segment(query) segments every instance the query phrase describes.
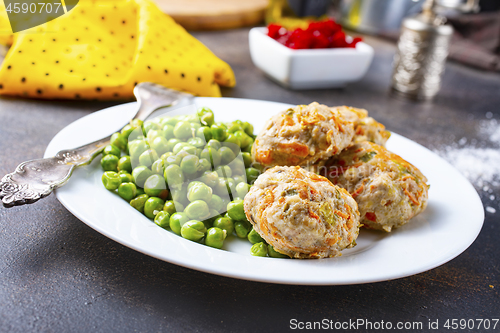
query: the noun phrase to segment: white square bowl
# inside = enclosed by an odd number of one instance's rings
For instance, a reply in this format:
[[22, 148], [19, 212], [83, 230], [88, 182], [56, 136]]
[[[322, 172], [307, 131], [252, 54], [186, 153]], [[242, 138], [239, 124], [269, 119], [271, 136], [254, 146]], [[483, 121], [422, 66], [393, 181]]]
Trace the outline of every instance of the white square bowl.
[[373, 48], [367, 44], [362, 42], [357, 43], [355, 48], [304, 49], [297, 50], [288, 48], [267, 35], [267, 28], [251, 28], [249, 35], [249, 45], [252, 60], [256, 66], [277, 82], [290, 89], [309, 89], [343, 87], [348, 83], [360, 80], [368, 70], [374, 54]]

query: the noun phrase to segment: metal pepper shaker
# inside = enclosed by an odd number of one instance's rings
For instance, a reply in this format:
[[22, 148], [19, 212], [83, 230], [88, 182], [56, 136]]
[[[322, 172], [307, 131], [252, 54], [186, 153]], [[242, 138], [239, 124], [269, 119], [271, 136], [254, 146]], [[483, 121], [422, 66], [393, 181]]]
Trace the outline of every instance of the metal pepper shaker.
[[[451, 39], [453, 32], [452, 25], [446, 24], [446, 18], [436, 12], [437, 7], [451, 8], [440, 4], [437, 0], [425, 0], [422, 13], [415, 16], [404, 19], [402, 24], [400, 37], [397, 46], [397, 50], [394, 60], [392, 79], [392, 89], [397, 92], [409, 98], [416, 99], [429, 99], [435, 96], [439, 90]], [[464, 12], [471, 11], [477, 8], [477, 0], [468, 0], [466, 4], [461, 6], [452, 7]]]

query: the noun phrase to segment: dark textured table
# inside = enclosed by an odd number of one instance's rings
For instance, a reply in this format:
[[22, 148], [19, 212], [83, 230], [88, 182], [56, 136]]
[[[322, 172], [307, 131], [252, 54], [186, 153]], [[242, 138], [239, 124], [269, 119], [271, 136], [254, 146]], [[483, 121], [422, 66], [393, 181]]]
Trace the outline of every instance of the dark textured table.
[[[35, 204], [8, 209], [0, 208], [0, 332], [11, 332], [172, 331], [199, 331], [208, 332], [231, 331], [282, 331], [290, 329], [290, 321], [353, 320], [422, 322], [425, 332], [429, 321], [440, 320], [441, 330], [445, 319], [488, 319], [500, 317], [499, 278], [500, 229], [499, 208], [500, 187], [496, 181], [474, 178], [476, 187], [488, 209], [482, 231], [470, 248], [453, 260], [433, 270], [403, 279], [363, 285], [316, 287], [268, 284], [225, 278], [179, 267], [144, 255], [114, 242], [82, 223], [64, 208], [53, 195]], [[248, 49], [247, 29], [231, 31], [195, 33], [197, 37], [234, 68], [238, 82], [236, 88], [223, 90], [223, 96], [259, 99], [297, 104], [315, 101], [331, 105], [347, 104], [368, 109], [371, 115], [394, 131], [438, 152], [465, 142], [499, 151], [498, 136], [488, 139], [482, 132], [485, 122], [500, 118], [500, 75], [478, 71], [455, 63], [447, 64], [443, 87], [439, 95], [433, 102], [415, 103], [392, 97], [388, 92], [394, 44], [373, 38], [365, 39], [376, 48], [375, 58], [365, 79], [344, 89], [297, 91], [286, 90], [267, 79], [251, 62]], [[22, 161], [42, 156], [47, 144], [57, 132], [75, 120], [92, 112], [111, 105], [111, 103], [42, 101], [0, 98], [0, 175], [10, 172]]]

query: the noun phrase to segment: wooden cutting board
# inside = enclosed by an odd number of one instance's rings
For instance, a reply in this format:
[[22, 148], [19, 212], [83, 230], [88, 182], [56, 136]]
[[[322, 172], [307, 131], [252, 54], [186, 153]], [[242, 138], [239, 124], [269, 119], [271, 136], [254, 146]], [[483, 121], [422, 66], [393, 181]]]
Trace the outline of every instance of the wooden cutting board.
[[265, 16], [265, 11], [268, 5], [269, 0], [191, 0], [154, 0], [164, 12], [168, 14], [177, 22], [189, 30], [210, 30], [227, 29], [255, 25], [263, 21]]

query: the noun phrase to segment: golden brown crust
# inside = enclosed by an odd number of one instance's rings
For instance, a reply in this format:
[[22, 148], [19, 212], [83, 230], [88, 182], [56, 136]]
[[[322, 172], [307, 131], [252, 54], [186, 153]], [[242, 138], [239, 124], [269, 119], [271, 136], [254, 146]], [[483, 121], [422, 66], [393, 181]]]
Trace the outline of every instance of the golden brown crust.
[[368, 110], [345, 106], [340, 106], [330, 108], [337, 110], [343, 114], [345, 118], [354, 123], [355, 134], [353, 139], [353, 143], [359, 143], [365, 141], [370, 141], [384, 147], [391, 134], [390, 132], [386, 130], [384, 125], [376, 121], [371, 117], [368, 116]]
[[347, 190], [357, 202], [361, 216], [361, 222], [365, 227], [389, 232], [393, 229], [406, 223], [426, 208], [428, 196], [427, 178], [414, 166], [399, 156], [390, 152], [385, 147], [366, 141], [355, 144], [322, 165], [316, 165], [315, 171], [322, 173], [335, 184]]
[[265, 166], [286, 165], [304, 165], [333, 156], [348, 146], [352, 141], [354, 134], [354, 125], [352, 121], [347, 120], [341, 112], [315, 102], [308, 105], [300, 105], [281, 112], [269, 119], [264, 128], [257, 137], [251, 151], [257, 162]]
[[294, 258], [319, 258], [339, 256], [341, 250], [354, 246], [359, 232], [359, 214], [356, 203], [346, 191], [334, 185], [325, 178], [297, 167], [288, 167], [278, 166], [268, 170], [260, 176], [245, 197], [244, 202], [245, 212], [248, 220], [252, 223], [255, 230], [277, 251]]

